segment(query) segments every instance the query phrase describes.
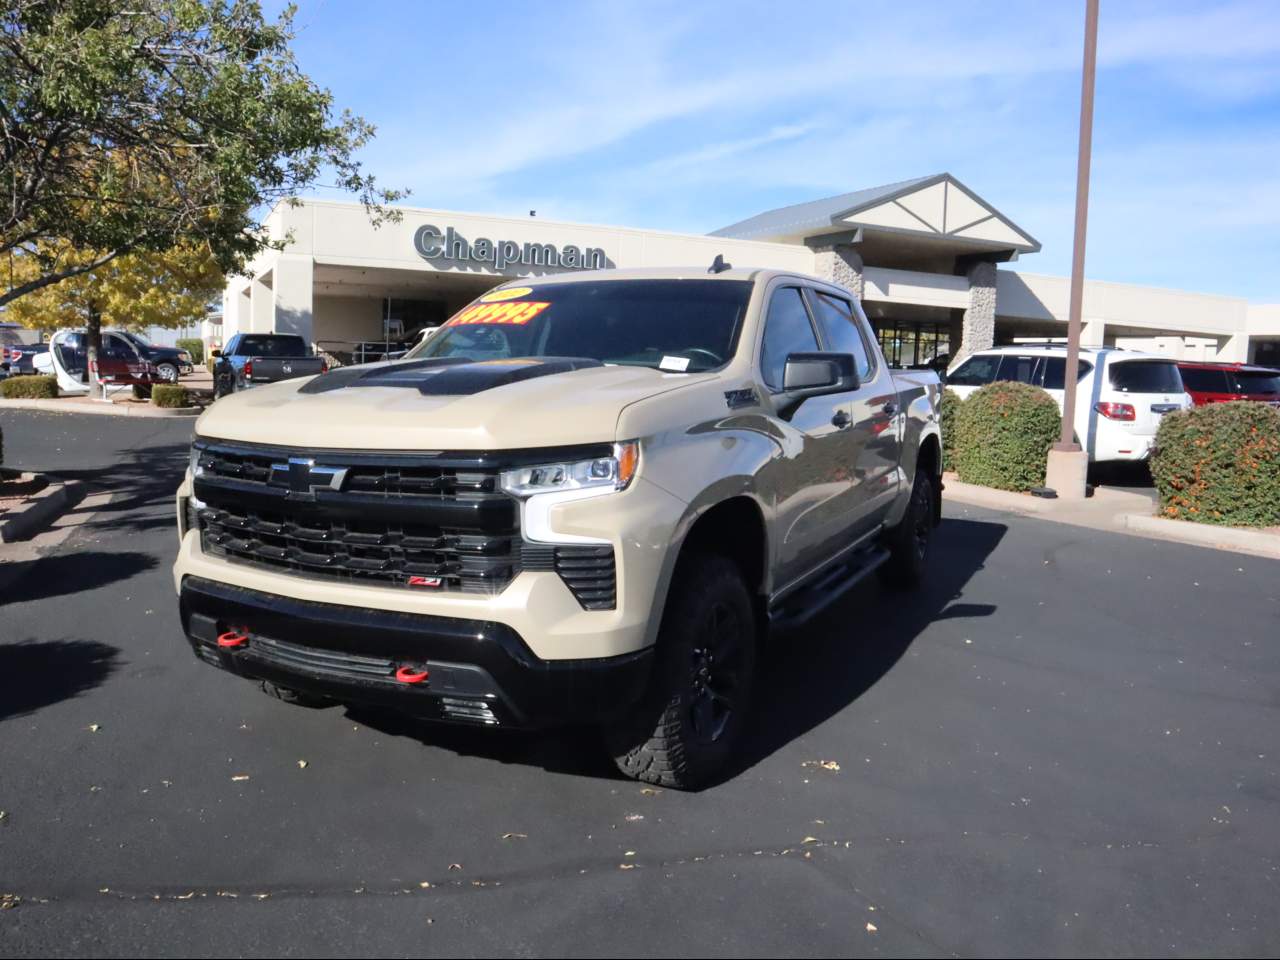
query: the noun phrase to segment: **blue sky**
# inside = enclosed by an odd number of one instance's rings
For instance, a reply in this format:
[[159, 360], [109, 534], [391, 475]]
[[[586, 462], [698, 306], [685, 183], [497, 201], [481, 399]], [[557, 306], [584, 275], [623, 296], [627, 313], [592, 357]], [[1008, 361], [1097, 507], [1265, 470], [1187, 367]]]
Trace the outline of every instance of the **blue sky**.
[[[1070, 268], [1084, 2], [965, 3], [752, 3], [484, 3], [301, 0], [296, 51], [303, 70], [378, 127], [378, 138], [361, 156], [384, 184], [412, 189], [411, 205], [581, 221], [695, 232], [706, 232], [768, 208], [947, 170], [1041, 241], [1044, 250], [1018, 263], [1026, 271], [1066, 274]], [[1280, 302], [1280, 2], [1194, 3], [1103, 0], [1087, 275], [1094, 278], [1244, 296], [1258, 302]]]

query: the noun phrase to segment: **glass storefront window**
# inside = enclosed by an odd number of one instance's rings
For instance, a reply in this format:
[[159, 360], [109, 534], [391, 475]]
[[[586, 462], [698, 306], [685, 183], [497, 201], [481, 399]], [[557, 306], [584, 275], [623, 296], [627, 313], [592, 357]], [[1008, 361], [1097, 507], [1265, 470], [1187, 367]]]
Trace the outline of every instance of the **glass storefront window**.
[[950, 325], [939, 323], [910, 323], [891, 321], [880, 321], [875, 327], [882, 351], [891, 367], [902, 369], [929, 365], [950, 352]]

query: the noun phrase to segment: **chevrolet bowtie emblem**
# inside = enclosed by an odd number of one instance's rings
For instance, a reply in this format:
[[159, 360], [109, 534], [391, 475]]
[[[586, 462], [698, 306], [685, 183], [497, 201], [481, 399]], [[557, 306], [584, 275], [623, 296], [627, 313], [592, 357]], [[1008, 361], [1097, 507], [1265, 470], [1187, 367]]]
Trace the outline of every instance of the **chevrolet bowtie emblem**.
[[312, 458], [290, 458], [287, 463], [274, 463], [271, 467], [272, 472], [271, 483], [285, 483], [289, 488], [287, 498], [314, 500], [316, 496], [316, 491], [326, 489], [337, 491], [341, 490], [347, 474], [348, 468], [317, 466]]

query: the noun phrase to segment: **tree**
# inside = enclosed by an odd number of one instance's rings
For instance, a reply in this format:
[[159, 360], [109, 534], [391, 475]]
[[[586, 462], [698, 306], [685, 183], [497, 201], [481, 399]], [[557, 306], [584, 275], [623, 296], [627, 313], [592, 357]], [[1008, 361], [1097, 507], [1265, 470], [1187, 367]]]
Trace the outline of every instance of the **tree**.
[[291, 51], [293, 7], [269, 22], [255, 0], [0, 0], [0, 254], [9, 254], [8, 284], [0, 286], [0, 306], [65, 279], [92, 272], [132, 251], [160, 252], [187, 245], [206, 247], [223, 272], [239, 271], [259, 251], [288, 241], [271, 241], [261, 229], [260, 215], [277, 201], [291, 199], [324, 178], [361, 198], [375, 224], [399, 215], [381, 205], [404, 197], [403, 191], [379, 189], [354, 155], [375, 133], [371, 124], [345, 111], [335, 118], [331, 96], [298, 69]]
[[[67, 241], [61, 241], [56, 249], [47, 249], [51, 244], [42, 244], [41, 251], [46, 257], [76, 268], [89, 264], [91, 268], [76, 272], [58, 284], [48, 285], [13, 301], [7, 308], [7, 318], [29, 327], [45, 330], [86, 327], [90, 376], [94, 380], [103, 326], [137, 330], [155, 326], [172, 328], [197, 321], [205, 315], [208, 303], [224, 287], [224, 277], [207, 245], [187, 244], [159, 252], [141, 250], [104, 261], [100, 250], [75, 251]], [[23, 257], [19, 268], [34, 271], [38, 269], [36, 258]], [[27, 276], [17, 275], [18, 282], [26, 282]]]

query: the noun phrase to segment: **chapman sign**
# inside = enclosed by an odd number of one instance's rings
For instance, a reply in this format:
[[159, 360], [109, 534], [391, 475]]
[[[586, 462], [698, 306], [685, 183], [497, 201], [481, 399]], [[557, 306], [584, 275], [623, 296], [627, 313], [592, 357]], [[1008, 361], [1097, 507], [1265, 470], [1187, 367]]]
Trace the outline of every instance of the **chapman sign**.
[[602, 269], [608, 265], [604, 250], [600, 248], [583, 248], [570, 244], [561, 248], [549, 243], [520, 243], [510, 240], [492, 240], [481, 236], [470, 242], [452, 227], [442, 231], [434, 225], [422, 225], [414, 234], [414, 246], [419, 255], [428, 260], [449, 260], [484, 264], [500, 271], [511, 265], [587, 270]]

